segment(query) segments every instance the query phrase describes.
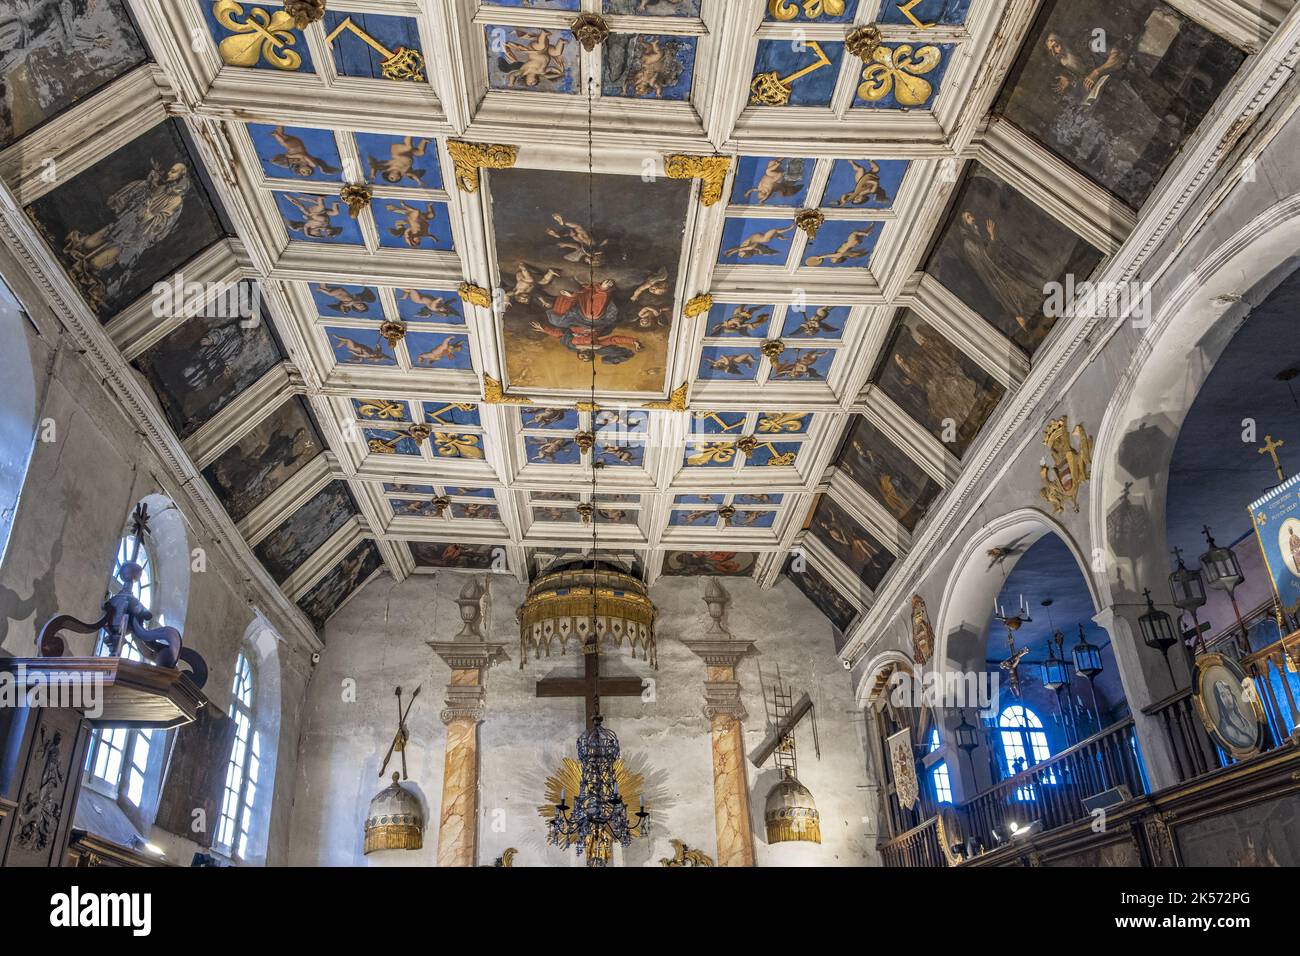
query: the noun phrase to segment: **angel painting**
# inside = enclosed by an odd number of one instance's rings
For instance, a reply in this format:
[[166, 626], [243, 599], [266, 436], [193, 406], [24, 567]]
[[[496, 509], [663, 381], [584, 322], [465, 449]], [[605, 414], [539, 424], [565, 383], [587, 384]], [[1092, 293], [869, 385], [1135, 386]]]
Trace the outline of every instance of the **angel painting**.
[[614, 34], [603, 45], [603, 86], [604, 95], [659, 99], [684, 99], [689, 89], [690, 73], [694, 58], [694, 38], [637, 34]]
[[521, 84], [528, 88], [536, 88], [544, 82], [550, 89], [565, 79], [568, 74], [565, 52], [568, 41], [563, 37], [557, 37], [553, 31], [543, 30], [514, 30], [516, 40], [502, 42], [497, 67], [506, 78], [506, 88], [514, 89]]
[[292, 194], [284, 194], [284, 200], [302, 213], [302, 219], [286, 219], [289, 231], [300, 233], [306, 238], [319, 240], [335, 238], [343, 233], [342, 227], [333, 225], [332, 219], [341, 213], [341, 206], [337, 200], [332, 199], [327, 202], [326, 197], [321, 195], [303, 196]]

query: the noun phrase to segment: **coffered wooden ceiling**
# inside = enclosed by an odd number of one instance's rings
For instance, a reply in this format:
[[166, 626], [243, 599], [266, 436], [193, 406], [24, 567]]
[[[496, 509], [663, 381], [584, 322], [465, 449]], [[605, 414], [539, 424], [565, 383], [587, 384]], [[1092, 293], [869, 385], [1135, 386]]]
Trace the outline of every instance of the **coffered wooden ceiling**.
[[[25, 221], [35, 269], [62, 270], [80, 300], [70, 305], [147, 384], [188, 460], [257, 561], [260, 586], [279, 589], [318, 625], [381, 565], [399, 579], [426, 568], [472, 566], [525, 576], [559, 554], [591, 547], [590, 502], [601, 545], [653, 580], [661, 574], [750, 574], [769, 586], [784, 570], [844, 630], [872, 601], [988, 429], [1052, 342], [1053, 318], [1041, 314], [1043, 282], [1088, 275], [1117, 253], [1225, 90], [1283, 17], [1286, 6], [1218, 0], [908, 0], [327, 0], [325, 17], [300, 29], [281, 3], [213, 0], [22, 0], [26, 44], [0, 59], [8, 91], [0, 126], [0, 176]], [[588, 51], [573, 33], [577, 13], [602, 13], [611, 35]], [[352, 215], [343, 192], [351, 183], [370, 200]], [[253, 317], [233, 315], [231, 300], [254, 304]]]

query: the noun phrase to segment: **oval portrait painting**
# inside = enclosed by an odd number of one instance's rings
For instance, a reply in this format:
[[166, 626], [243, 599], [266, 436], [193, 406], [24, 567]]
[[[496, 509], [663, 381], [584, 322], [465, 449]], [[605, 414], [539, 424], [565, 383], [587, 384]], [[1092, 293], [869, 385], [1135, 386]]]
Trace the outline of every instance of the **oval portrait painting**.
[[1258, 753], [1262, 742], [1262, 729], [1257, 693], [1237, 662], [1218, 654], [1205, 654], [1196, 659], [1196, 709], [1208, 732], [1220, 747], [1239, 758]]

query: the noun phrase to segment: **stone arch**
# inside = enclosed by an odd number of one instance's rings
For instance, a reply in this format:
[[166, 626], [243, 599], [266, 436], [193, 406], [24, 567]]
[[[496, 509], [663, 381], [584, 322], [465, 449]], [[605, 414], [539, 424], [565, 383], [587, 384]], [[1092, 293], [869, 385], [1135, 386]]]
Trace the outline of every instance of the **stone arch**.
[[[187, 524], [178, 506], [168, 497], [160, 493], [146, 495], [139, 503], [148, 508], [149, 518], [148, 544], [153, 562], [157, 592], [154, 609], [155, 619], [178, 629], [184, 634], [190, 595], [192, 561]], [[129, 518], [123, 532], [130, 533]]]
[[1143, 707], [1157, 704], [1177, 690], [1160, 655], [1142, 645], [1137, 619], [1143, 608], [1143, 587], [1162, 588], [1171, 568], [1166, 548], [1166, 506], [1168, 474], [1180, 429], [1211, 370], [1246, 317], [1300, 264], [1300, 196], [1293, 196], [1256, 216], [1199, 261], [1198, 267], [1167, 295], [1116, 385], [1096, 435], [1088, 511], [1091, 537], [1102, 569], [1098, 577], [1105, 609], [1098, 619], [1111, 633], [1153, 788], [1177, 783], [1176, 763], [1154, 716], [1144, 716]]
[[[1100, 588], [1084, 552], [1064, 526], [1044, 512], [1034, 508], [1022, 508], [991, 520], [965, 543], [945, 584], [936, 624], [935, 667], [942, 672], [952, 668], [961, 669], [984, 662], [992, 604], [1010, 571], [1023, 553], [1050, 532], [1060, 539], [1071, 553], [1086, 584], [1095, 610], [1102, 608]], [[1000, 566], [986, 558], [987, 551], [999, 547], [1011, 548], [1012, 552]]]
[[861, 709], [870, 706], [878, 699], [884, 684], [898, 668], [912, 674], [912, 659], [905, 653], [898, 650], [887, 650], [879, 654], [869, 662], [862, 672], [863, 676], [859, 682], [855, 692], [856, 705]]
[[[1019, 558], [1049, 533], [1064, 543], [1086, 585], [1094, 610], [1101, 609], [1099, 586], [1085, 556], [1086, 552], [1061, 523], [1037, 508], [1024, 507], [990, 520], [965, 542], [944, 585], [935, 623], [936, 646], [932, 666], [940, 678], [951, 672], [984, 672], [993, 604]], [[957, 800], [967, 799], [993, 783], [986, 761], [977, 750], [972, 761], [955, 748], [954, 731], [964, 717], [977, 723], [969, 707], [965, 713], [953, 708], [936, 711], [933, 719], [942, 729], [942, 749], [949, 766]], [[992, 548], [1008, 548], [1012, 551], [1001, 564], [989, 560], [986, 553]]]

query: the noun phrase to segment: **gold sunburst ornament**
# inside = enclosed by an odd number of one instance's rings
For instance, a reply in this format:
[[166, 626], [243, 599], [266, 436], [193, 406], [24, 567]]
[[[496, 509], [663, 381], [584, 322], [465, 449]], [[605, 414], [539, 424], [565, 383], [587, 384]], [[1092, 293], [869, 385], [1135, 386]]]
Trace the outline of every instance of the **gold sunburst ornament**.
[[[585, 779], [583, 764], [571, 757], [564, 758], [559, 768], [546, 781], [545, 794], [548, 804], [538, 807], [538, 813], [548, 823], [548, 842], [566, 849], [573, 845], [589, 867], [604, 867], [610, 864], [614, 842], [629, 845], [631, 839], [644, 835], [648, 828], [648, 814], [644, 809], [644, 776], [628, 769], [619, 755], [618, 739], [597, 716], [591, 728], [578, 738], [579, 760], [585, 755], [589, 758]], [[595, 806], [612, 792], [623, 808], [623, 821], [598, 824], [584, 834], [571, 834], [566, 837], [562, 831], [571, 827], [574, 817], [588, 807]], [[628, 825], [626, 808], [636, 804], [639, 808], [636, 824]], [[567, 804], [571, 796], [575, 799], [572, 808]]]

